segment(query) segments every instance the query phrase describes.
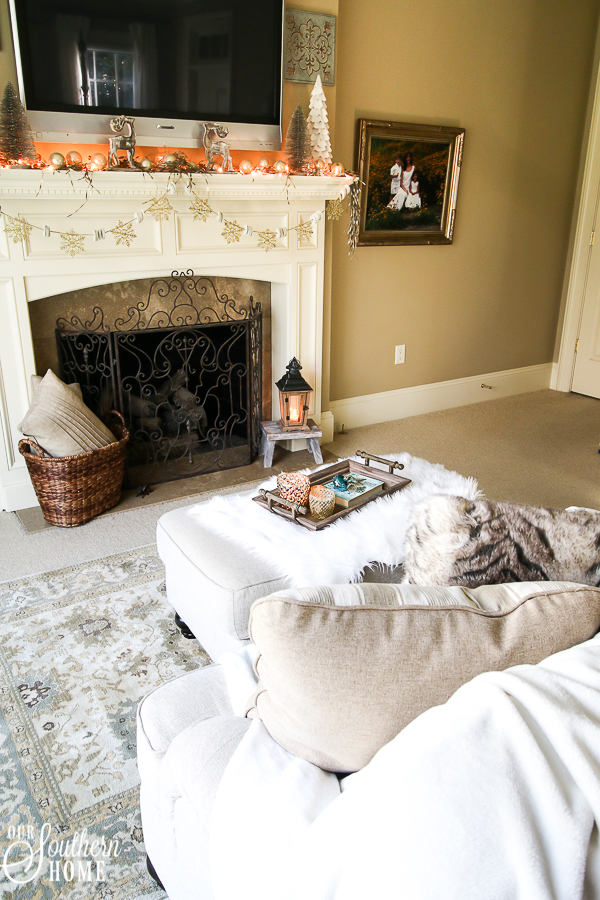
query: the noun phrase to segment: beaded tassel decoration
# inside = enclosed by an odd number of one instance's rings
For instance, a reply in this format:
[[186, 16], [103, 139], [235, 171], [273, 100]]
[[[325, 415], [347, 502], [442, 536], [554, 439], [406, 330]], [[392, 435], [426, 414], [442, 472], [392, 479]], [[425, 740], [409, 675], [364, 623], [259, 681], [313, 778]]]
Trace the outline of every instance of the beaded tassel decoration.
[[348, 230], [348, 235], [349, 255], [352, 257], [356, 249], [358, 241], [360, 222], [360, 209], [361, 189], [360, 182], [357, 178], [350, 186], [350, 220]]

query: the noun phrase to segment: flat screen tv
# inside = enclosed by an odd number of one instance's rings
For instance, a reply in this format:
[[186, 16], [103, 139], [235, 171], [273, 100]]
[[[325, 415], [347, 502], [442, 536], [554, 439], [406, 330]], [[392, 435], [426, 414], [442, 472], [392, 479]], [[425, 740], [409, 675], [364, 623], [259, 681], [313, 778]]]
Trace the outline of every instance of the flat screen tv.
[[281, 148], [281, 108], [283, 0], [94, 0], [9, 0], [21, 94], [36, 139], [57, 142], [99, 143], [108, 140], [110, 119], [121, 114], [133, 116], [139, 145], [192, 147], [201, 144], [201, 121], [221, 122], [229, 127], [229, 139], [235, 148], [276, 149]]

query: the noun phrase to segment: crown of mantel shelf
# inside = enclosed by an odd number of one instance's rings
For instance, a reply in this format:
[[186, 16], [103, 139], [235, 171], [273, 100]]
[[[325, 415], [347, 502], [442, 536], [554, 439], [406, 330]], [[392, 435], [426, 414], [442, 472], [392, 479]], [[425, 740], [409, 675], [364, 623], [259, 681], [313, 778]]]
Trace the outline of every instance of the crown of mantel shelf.
[[340, 192], [354, 181], [356, 176], [347, 175], [339, 177], [312, 176], [285, 176], [270, 174], [216, 174], [146, 173], [124, 170], [95, 172], [91, 174], [91, 186], [84, 173], [65, 170], [52, 171], [19, 169], [1, 169], [0, 174], [0, 198], [26, 198], [40, 200], [87, 196], [88, 200], [134, 197], [153, 197], [165, 191], [170, 182], [174, 185], [173, 198], [189, 196], [185, 189], [191, 178], [195, 192], [217, 198], [286, 200], [290, 202], [307, 199], [329, 200], [340, 196]]

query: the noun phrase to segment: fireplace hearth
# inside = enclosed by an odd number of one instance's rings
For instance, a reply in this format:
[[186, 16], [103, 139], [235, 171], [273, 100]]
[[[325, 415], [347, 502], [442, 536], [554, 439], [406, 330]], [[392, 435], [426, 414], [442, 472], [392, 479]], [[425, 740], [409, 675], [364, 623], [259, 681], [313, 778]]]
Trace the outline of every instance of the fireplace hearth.
[[87, 316], [60, 317], [56, 322], [56, 337], [61, 379], [80, 383], [86, 404], [101, 417], [114, 407], [123, 414], [130, 433], [127, 456], [126, 478], [129, 488], [173, 480], [250, 464], [258, 453], [262, 410], [262, 325], [261, 304], [252, 297], [241, 302], [218, 290], [212, 279], [187, 270], [150, 283], [146, 298], [128, 306], [126, 314], [110, 317], [96, 304]]

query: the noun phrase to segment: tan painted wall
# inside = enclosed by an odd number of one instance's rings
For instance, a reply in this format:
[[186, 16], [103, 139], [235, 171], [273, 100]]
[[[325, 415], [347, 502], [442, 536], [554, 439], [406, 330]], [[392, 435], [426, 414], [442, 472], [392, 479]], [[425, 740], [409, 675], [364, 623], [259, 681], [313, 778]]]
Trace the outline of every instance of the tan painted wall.
[[[348, 260], [344, 220], [334, 228], [332, 305], [331, 394], [332, 400], [552, 361], [553, 351], [598, 18], [599, 0], [430, 0], [416, 4], [412, 0], [339, 0], [336, 141], [333, 154], [347, 166], [354, 164], [356, 121], [359, 117], [463, 126], [467, 130], [453, 246], [359, 248], [353, 260]], [[394, 344], [406, 343], [406, 364], [394, 366]]]
[[8, 5], [7, 0], [1, 0], [0, 5], [0, 91], [3, 91], [5, 85], [8, 81], [12, 82], [14, 87], [18, 90], [17, 78], [14, 53], [12, 42], [12, 38]]

